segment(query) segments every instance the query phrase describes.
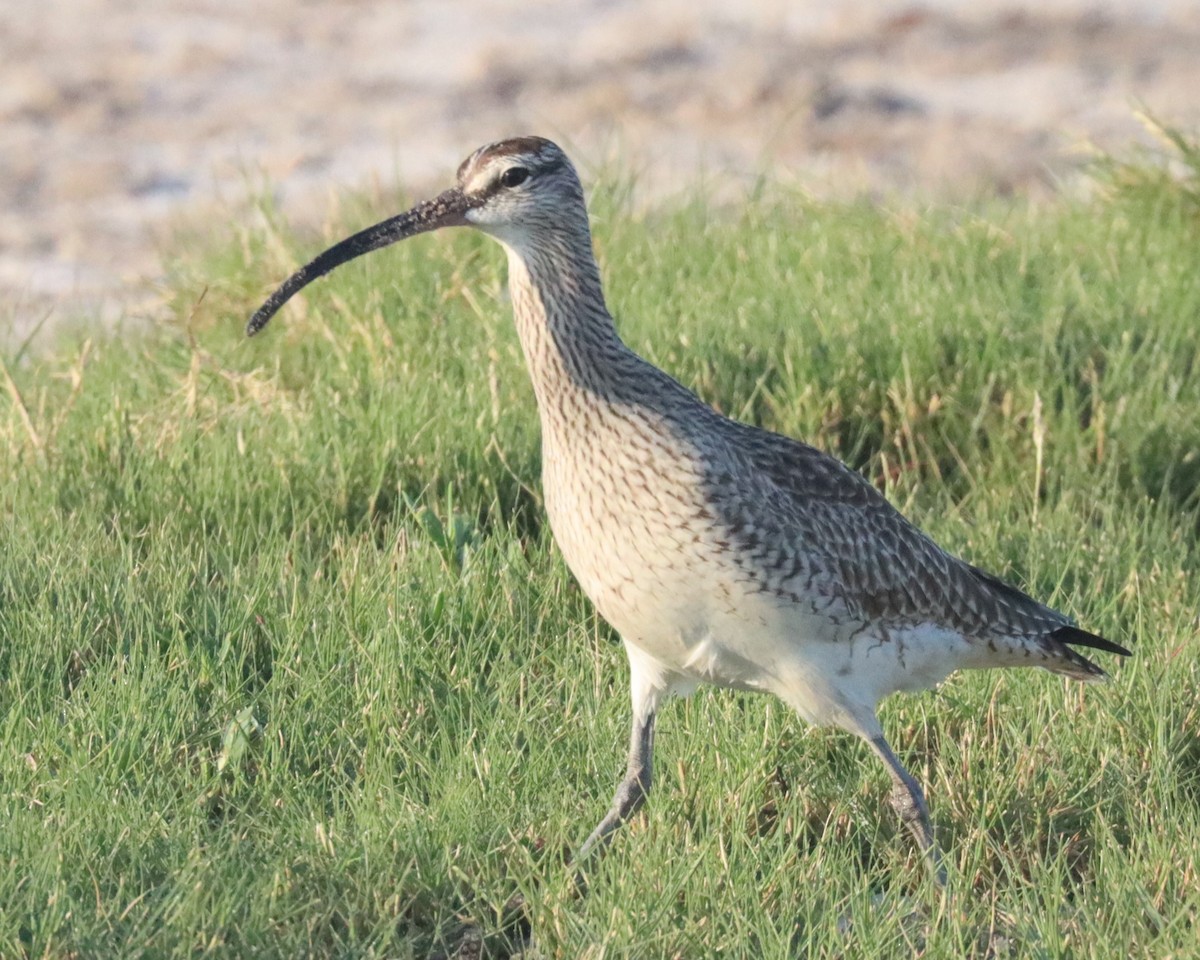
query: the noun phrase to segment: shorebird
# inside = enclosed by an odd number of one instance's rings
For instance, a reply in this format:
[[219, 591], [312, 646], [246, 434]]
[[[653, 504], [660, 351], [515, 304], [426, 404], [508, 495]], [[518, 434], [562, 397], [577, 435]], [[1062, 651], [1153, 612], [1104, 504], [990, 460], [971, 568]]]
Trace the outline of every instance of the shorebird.
[[775, 694], [811, 724], [834, 725], [859, 736], [885, 765], [892, 780], [891, 804], [937, 872], [945, 879], [924, 795], [885, 739], [875, 711], [880, 700], [895, 692], [930, 689], [958, 669], [1036, 666], [1079, 681], [1101, 680], [1106, 673], [1070, 646], [1129, 655], [1123, 646], [1077, 628], [1069, 618], [942, 549], [909, 522], [860, 474], [810, 445], [726, 418], [624, 344], [606, 307], [580, 178], [561, 148], [541, 137], [521, 137], [484, 145], [461, 163], [454, 188], [334, 245], [289, 277], [248, 321], [252, 336], [302, 287], [352, 258], [418, 234], [449, 226], [473, 226], [498, 240], [507, 252], [511, 296], [518, 334], [534, 387], [541, 425], [543, 497], [554, 538], [585, 594], [621, 637], [629, 660], [633, 718], [626, 772], [605, 815], [583, 844], [578, 859], [601, 847], [645, 802], [651, 788], [655, 717], [663, 700], [705, 684]]

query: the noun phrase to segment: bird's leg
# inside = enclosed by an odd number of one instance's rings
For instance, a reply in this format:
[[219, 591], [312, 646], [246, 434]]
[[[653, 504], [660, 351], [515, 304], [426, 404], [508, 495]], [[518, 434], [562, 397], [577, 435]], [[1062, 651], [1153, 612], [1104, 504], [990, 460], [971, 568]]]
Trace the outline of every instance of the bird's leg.
[[617, 789], [609, 809], [601, 821], [586, 840], [576, 859], [581, 862], [597, 849], [602, 849], [609, 842], [611, 835], [643, 805], [650, 791], [652, 780], [652, 760], [655, 714], [651, 711], [634, 717], [626, 772]]
[[872, 749], [886, 765], [893, 780], [890, 802], [902, 822], [912, 834], [934, 872], [937, 882], [944, 887], [947, 880], [940, 850], [936, 843], [924, 795], [918, 783], [904, 767], [881, 734], [869, 737], [868, 742]]
[[669, 688], [666, 672], [660, 665], [631, 644], [625, 643], [631, 667], [631, 694], [633, 718], [626, 772], [617, 789], [609, 810], [584, 843], [576, 859], [580, 863], [591, 854], [607, 845], [612, 834], [643, 805], [651, 789], [655, 716], [659, 701]]

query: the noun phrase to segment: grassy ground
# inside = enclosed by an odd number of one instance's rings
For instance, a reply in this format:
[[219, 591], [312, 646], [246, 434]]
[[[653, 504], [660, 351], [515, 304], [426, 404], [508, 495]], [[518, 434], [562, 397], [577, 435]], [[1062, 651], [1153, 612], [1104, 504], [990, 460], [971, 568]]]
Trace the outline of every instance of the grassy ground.
[[536, 956], [565, 957], [1021, 956], [1178, 957], [1200, 955], [1200, 736], [1197, 550], [1200, 470], [1200, 207], [1196, 163], [1181, 183], [1145, 167], [1109, 167], [1092, 202], [957, 209], [816, 204], [775, 196], [723, 214], [696, 202], [637, 221], [624, 216], [620, 189], [595, 190], [597, 244], [614, 311], [627, 340], [725, 412], [820, 444], [864, 470], [937, 539], [1137, 650], [1108, 686], [1083, 689], [1038, 671], [958, 675], [937, 694], [889, 700], [883, 715], [892, 742], [926, 786], [953, 878], [940, 898], [889, 810], [884, 770], [845, 734], [808, 729], [772, 700], [712, 691], [667, 708], [659, 722], [657, 794], [596, 870], [586, 899], [573, 898], [564, 861], [603, 812], [622, 766], [628, 711], [623, 651], [574, 586], [541, 520], [536, 416], [504, 297], [503, 256], [483, 238], [462, 232], [413, 241], [340, 270], [248, 343], [241, 325], [271, 284], [323, 244], [400, 206], [399, 198], [348, 201], [323, 236], [291, 237], [275, 212], [186, 243], [171, 286], [177, 322], [151, 334], [65, 340], [43, 360], [8, 355], [0, 389], [0, 737], [0, 957], [428, 957], [477, 927], [487, 956], [507, 956], [531, 928]]

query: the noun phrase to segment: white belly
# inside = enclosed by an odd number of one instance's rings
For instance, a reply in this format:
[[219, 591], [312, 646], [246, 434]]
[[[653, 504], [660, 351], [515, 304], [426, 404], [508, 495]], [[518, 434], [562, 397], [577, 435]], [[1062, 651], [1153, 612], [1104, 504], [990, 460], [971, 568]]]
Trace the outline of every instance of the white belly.
[[687, 695], [700, 683], [775, 693], [810, 723], [856, 728], [859, 719], [873, 716], [877, 702], [894, 692], [931, 689], [970, 659], [971, 647], [961, 636], [927, 624], [886, 630], [839, 622], [818, 604], [800, 605], [760, 591], [735, 565], [700, 550], [700, 544], [680, 545], [669, 564], [639, 537], [623, 537], [617, 529], [607, 535], [608, 546], [599, 550], [593, 529], [585, 542], [569, 534], [558, 538], [569, 566], [601, 615], [629, 642], [662, 666], [672, 678], [672, 692]]

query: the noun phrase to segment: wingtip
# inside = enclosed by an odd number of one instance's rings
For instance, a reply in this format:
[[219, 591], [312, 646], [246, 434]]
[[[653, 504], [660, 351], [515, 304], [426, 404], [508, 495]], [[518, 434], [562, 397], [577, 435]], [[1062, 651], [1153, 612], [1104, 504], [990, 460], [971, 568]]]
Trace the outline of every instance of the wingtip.
[[1129, 649], [1106, 638], [1072, 626], [1062, 626], [1051, 634], [1052, 639], [1064, 644], [1087, 647], [1109, 653], [1126, 657], [1134, 655]]

